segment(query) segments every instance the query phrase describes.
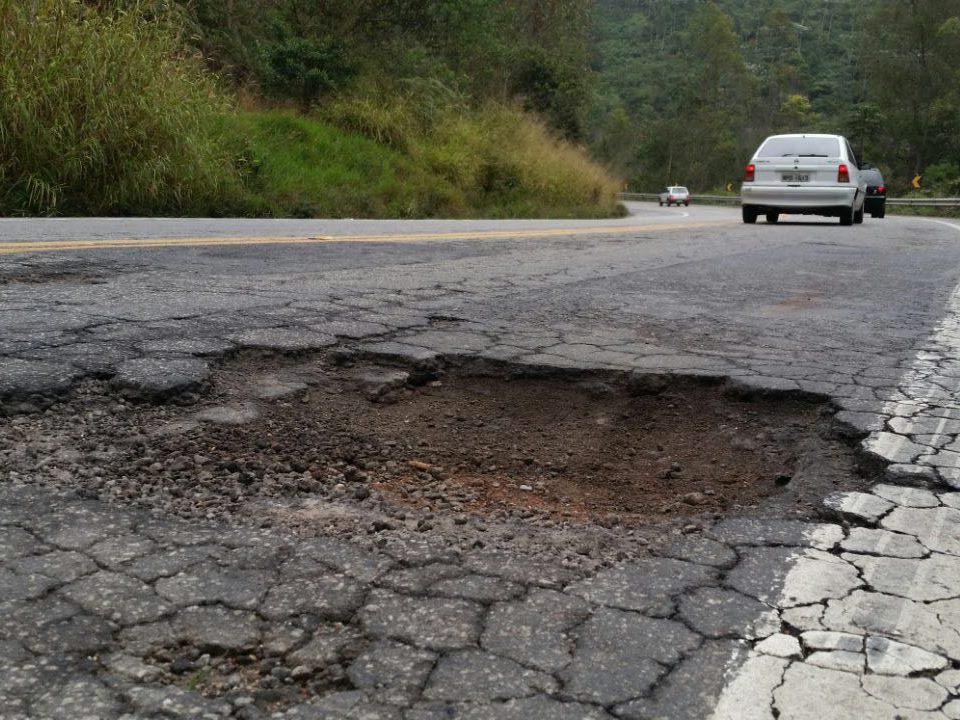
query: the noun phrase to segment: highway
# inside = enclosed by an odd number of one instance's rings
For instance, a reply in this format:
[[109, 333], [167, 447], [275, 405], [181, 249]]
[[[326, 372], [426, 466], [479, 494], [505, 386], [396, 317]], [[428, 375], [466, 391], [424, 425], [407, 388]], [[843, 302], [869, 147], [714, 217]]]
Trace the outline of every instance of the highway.
[[[276, 717], [293, 718], [690, 720], [960, 718], [960, 509], [960, 407], [960, 222], [897, 215], [842, 228], [835, 220], [785, 216], [776, 224], [743, 225], [737, 209], [630, 203], [628, 216], [607, 220], [472, 220], [0, 219], [0, 471], [10, 479], [0, 490], [0, 603], [3, 610], [0, 703], [18, 718], [42, 718], [51, 687], [102, 717]], [[238, 423], [221, 438], [265, 433], [259, 414], [324, 381], [291, 375], [318, 361], [382, 364], [434, 374], [472, 367], [510, 377], [588, 378], [597, 403], [614, 387], [648, 388], [693, 379], [767, 402], [819, 401], [864, 465], [838, 486], [761, 502], [633, 529], [552, 520], [533, 529], [526, 515], [445, 521], [443, 513], [378, 516], [333, 534], [275, 523], [228, 530], [217, 515], [169, 517], [134, 487], [139, 478], [110, 465], [125, 447], [152, 452], [148, 422], [162, 420], [193, 443], [185, 461], [216, 452], [203, 423]], [[368, 490], [347, 502], [342, 483], [315, 496], [311, 512], [380, 513]], [[276, 679], [248, 688], [229, 676], [241, 654]], [[249, 386], [279, 388], [255, 397], [234, 376], [243, 358], [254, 358]], [[138, 466], [145, 477], [177, 482], [161, 457]], [[122, 423], [99, 437], [111, 414], [137, 425], [124, 440]], [[178, 675], [172, 648], [195, 648], [180, 664], [199, 675]], [[32, 680], [13, 668], [42, 661]], [[199, 677], [212, 678], [205, 696], [193, 692]], [[273, 500], [263, 497], [250, 503], [247, 518]], [[563, 541], [587, 549], [572, 562]], [[815, 491], [816, 513], [800, 504]], [[72, 447], [93, 437], [93, 450]]]

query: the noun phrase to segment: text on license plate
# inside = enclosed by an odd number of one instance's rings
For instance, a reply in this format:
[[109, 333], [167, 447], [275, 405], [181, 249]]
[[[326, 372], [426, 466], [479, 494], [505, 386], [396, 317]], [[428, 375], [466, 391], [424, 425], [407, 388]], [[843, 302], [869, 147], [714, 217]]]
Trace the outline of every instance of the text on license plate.
[[783, 182], [796, 183], [809, 182], [810, 177], [809, 174], [787, 173], [783, 173], [782, 178]]

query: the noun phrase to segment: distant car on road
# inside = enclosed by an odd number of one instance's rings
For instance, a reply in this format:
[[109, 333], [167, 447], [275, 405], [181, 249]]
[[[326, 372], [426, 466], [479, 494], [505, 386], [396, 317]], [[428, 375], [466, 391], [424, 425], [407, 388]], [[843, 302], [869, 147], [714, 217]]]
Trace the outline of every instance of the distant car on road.
[[861, 168], [861, 173], [865, 179], [866, 185], [865, 211], [870, 213], [871, 217], [876, 218], [883, 218], [885, 215], [885, 210], [886, 190], [884, 178], [880, 172], [876, 167], [864, 163]]
[[663, 206], [665, 203], [668, 207], [672, 204], [689, 206], [690, 200], [690, 194], [687, 188], [682, 186], [669, 186], [659, 193], [659, 205]]
[[844, 136], [824, 134], [787, 134], [768, 137], [760, 146], [746, 167], [741, 196], [743, 223], [754, 223], [762, 213], [771, 224], [777, 222], [781, 213], [808, 214], [838, 217], [842, 226], [863, 222], [866, 183], [853, 150]]

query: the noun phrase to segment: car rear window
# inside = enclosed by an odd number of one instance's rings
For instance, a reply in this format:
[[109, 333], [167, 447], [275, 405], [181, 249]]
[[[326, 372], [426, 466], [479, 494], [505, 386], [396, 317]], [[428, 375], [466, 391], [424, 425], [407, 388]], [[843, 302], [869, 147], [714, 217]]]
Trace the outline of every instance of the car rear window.
[[881, 173], [875, 170], [862, 170], [861, 172], [865, 181], [869, 185], [881, 185], [884, 183]]
[[686, 187], [678, 186], [671, 188], [672, 193], [673, 192], [678, 193], [687, 193], [688, 191]]
[[774, 137], [768, 139], [757, 153], [758, 157], [840, 157], [840, 145], [837, 138], [812, 137], [796, 136], [798, 137]]

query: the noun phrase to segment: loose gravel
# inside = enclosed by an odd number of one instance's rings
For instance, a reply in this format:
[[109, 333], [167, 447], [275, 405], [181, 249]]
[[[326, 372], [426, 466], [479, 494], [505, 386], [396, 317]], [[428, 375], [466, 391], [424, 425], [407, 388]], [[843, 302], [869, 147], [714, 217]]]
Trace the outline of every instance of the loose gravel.
[[677, 380], [639, 388], [618, 377], [527, 378], [506, 372], [498, 376], [471, 376], [451, 370], [422, 373], [400, 368], [250, 354], [225, 362], [202, 392], [185, 396], [178, 405], [131, 402], [97, 381], [83, 384], [69, 400], [38, 414], [0, 420], [0, 473], [20, 482], [74, 490], [82, 497], [118, 502], [184, 518], [288, 528], [301, 535], [340, 535], [383, 547], [394, 539], [421, 536], [457, 549], [507, 549], [554, 558], [568, 566], [588, 570], [647, 553], [647, 546], [673, 534], [697, 532], [729, 513], [813, 518], [823, 495], [862, 486], [851, 448], [833, 433], [831, 408], [799, 400], [733, 398], [719, 385]]

